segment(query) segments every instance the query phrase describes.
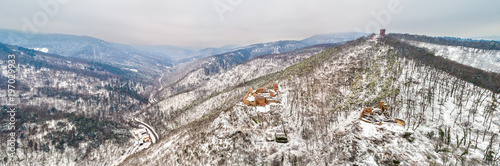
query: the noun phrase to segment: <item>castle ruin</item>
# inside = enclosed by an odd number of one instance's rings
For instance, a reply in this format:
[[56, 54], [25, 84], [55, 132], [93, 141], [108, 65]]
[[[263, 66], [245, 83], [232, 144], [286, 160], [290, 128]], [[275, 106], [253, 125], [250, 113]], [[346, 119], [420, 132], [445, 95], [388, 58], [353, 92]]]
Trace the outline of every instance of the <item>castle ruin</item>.
[[260, 88], [256, 90], [250, 89], [250, 90], [245, 96], [242, 101], [245, 105], [250, 106], [266, 106], [267, 104], [274, 103], [279, 103], [279, 102], [276, 97], [279, 93], [278, 88], [278, 84], [275, 83], [273, 86], [273, 89], [270, 89]]

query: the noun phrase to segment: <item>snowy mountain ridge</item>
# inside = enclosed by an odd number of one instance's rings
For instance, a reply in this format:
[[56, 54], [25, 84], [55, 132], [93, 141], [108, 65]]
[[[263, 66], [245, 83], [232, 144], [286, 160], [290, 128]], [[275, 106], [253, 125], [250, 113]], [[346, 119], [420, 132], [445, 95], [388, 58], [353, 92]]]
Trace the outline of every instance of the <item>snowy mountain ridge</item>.
[[[8, 45], [0, 45], [0, 55], [12, 52], [19, 56], [20, 82], [25, 85], [20, 92], [25, 100], [21, 117], [25, 117], [16, 160], [1, 164], [65, 165], [299, 165], [498, 165], [500, 148], [498, 137], [500, 115], [498, 104], [500, 85], [497, 81], [500, 75], [461, 64], [443, 57], [448, 55], [452, 57], [456, 55], [450, 46], [436, 46], [433, 51], [427, 43], [422, 46], [409, 44], [396, 37], [372, 35], [342, 44], [310, 46], [298, 49], [289, 41], [258, 44], [254, 47], [208, 57], [191, 63], [186, 63], [185, 74], [165, 85], [156, 87], [139, 82], [134, 72], [86, 60], [69, 58]], [[271, 88], [276, 82], [279, 86], [278, 103], [271, 103], [262, 108], [244, 105], [241, 100], [250, 89]], [[381, 101], [388, 103], [388, 116], [406, 121], [404, 126], [385, 121], [379, 125], [365, 122], [359, 118], [363, 109], [374, 106]], [[488, 53], [495, 52], [482, 49], [484, 43], [466, 43], [476, 47], [460, 47], [465, 57], [490, 57]], [[142, 142], [150, 138], [142, 133], [149, 131], [125, 119], [135, 119], [147, 124], [158, 136], [154, 144]], [[157, 79], [160, 83], [172, 78], [167, 72]], [[6, 89], [0, 85], [0, 94], [6, 94]], [[149, 103], [142, 96], [150, 94]], [[4, 71], [0, 79], [7, 79]], [[442, 57], [437, 54], [444, 49]]]
[[[175, 165], [295, 165], [423, 165], [476, 164], [498, 165], [498, 136], [500, 115], [498, 109], [498, 94], [458, 78], [432, 66], [425, 65], [417, 59], [405, 58], [400, 51], [402, 47], [397, 47], [383, 38], [376, 36], [369, 39], [360, 39], [338, 47], [331, 48], [283, 70], [249, 81], [242, 86], [237, 86], [210, 96], [207, 100], [196, 102], [188, 110], [194, 113], [205, 112], [199, 119], [178, 119], [184, 124], [167, 130], [159, 144], [143, 151], [124, 161], [122, 165], [152, 164]], [[276, 81], [280, 86], [281, 103], [269, 105], [262, 111], [241, 104], [242, 95], [250, 88], [266, 87]], [[380, 126], [359, 121], [359, 116], [363, 107], [369, 107], [383, 99], [389, 104], [390, 116], [406, 120], [406, 126], [390, 123], [384, 123]], [[279, 143], [272, 136], [285, 133], [288, 143]]]

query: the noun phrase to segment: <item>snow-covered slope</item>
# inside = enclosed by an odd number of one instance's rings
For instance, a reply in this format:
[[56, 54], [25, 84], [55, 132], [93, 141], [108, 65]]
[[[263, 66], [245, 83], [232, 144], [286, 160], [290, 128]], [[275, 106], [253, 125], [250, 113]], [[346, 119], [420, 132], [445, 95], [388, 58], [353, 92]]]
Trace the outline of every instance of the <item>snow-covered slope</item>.
[[489, 50], [473, 48], [458, 46], [449, 46], [434, 44], [424, 42], [410, 41], [406, 41], [411, 44], [418, 47], [426, 48], [433, 52], [437, 56], [441, 56], [446, 58], [460, 63], [466, 65], [484, 70], [493, 72], [500, 73], [500, 50]]
[[[238, 64], [243, 63], [256, 57], [266, 55], [283, 53], [317, 45], [329, 46], [347, 42], [368, 34], [360, 33], [334, 33], [332, 34], [318, 35], [299, 41], [291, 40], [279, 41], [255, 44], [236, 48], [230, 47], [225, 47], [214, 49], [212, 48], [204, 49], [192, 54], [192, 58], [182, 60], [172, 68], [163, 73], [159, 80], [160, 92], [150, 97], [153, 98], [163, 98], [168, 97], [169, 93], [163, 95], [161, 91], [165, 87], [175, 83], [176, 82], [190, 76], [188, 76], [191, 72], [202, 68], [205, 75], [211, 75], [218, 74]], [[178, 89], [182, 91], [186, 89]]]
[[[139, 113], [144, 113], [146, 119], [150, 119], [150, 123], [156, 127], [160, 128], [171, 129], [193, 121], [207, 114], [210, 114], [213, 109], [218, 108], [220, 103], [226, 103], [233, 104], [235, 98], [227, 96], [236, 96], [247, 90], [248, 85], [245, 83], [255, 79], [264, 76], [269, 73], [280, 71], [313, 55], [326, 49], [326, 46], [318, 46], [280, 54], [263, 56], [249, 61], [231, 68], [224, 72], [214, 75], [206, 75], [203, 68], [198, 69], [193, 71], [181, 80], [162, 90], [161, 93], [168, 97], [156, 99], [156, 103]], [[164, 133], [168, 130], [163, 130], [159, 133]], [[187, 89], [182, 91], [178, 89]], [[154, 116], [148, 115], [153, 114]]]
[[[2, 146], [0, 165], [105, 165], [107, 160], [113, 160], [121, 157], [127, 148], [127, 144], [131, 138], [127, 131], [126, 124], [120, 122], [121, 116], [125, 116], [133, 111], [140, 109], [145, 105], [141, 103], [141, 96], [149, 86], [141, 82], [132, 80], [133, 73], [111, 66], [80, 59], [63, 57], [58, 55], [44, 53], [25, 48], [7, 45], [0, 43], [0, 82], [5, 83], [0, 86], [0, 113], [1, 124], [0, 131], [0, 139], [8, 140], [10, 132], [15, 131], [17, 140], [16, 153], [7, 160], [6, 146]], [[9, 106], [9, 98], [12, 94], [12, 87], [7, 86], [8, 78], [12, 78], [12, 72], [6, 69], [11, 68], [8, 57], [13, 57], [7, 55], [15, 55], [15, 98], [19, 98], [19, 103], [13, 107]], [[5, 113], [11, 108], [17, 108], [15, 115], [15, 129], [8, 128], [10, 115]]]
[[[193, 102], [189, 112], [203, 112], [204, 116], [167, 131], [157, 145], [128, 158], [121, 165], [275, 165], [398, 165], [453, 165], [457, 164], [472, 165], [498, 165], [500, 117], [497, 99], [499, 95], [429, 66], [423, 65], [417, 60], [403, 58], [399, 49], [378, 40], [378, 36], [367, 40], [358, 40], [336, 48], [329, 49], [280, 72], [272, 73], [221, 92], [199, 103]], [[269, 105], [265, 108], [256, 108], [243, 105], [240, 100], [249, 88], [266, 87], [275, 82], [279, 84], [281, 103]], [[406, 121], [406, 126], [392, 123], [383, 123], [379, 126], [358, 120], [363, 107], [369, 107], [382, 100], [388, 103], [391, 116]], [[287, 136], [288, 143], [277, 143], [277, 134]]]

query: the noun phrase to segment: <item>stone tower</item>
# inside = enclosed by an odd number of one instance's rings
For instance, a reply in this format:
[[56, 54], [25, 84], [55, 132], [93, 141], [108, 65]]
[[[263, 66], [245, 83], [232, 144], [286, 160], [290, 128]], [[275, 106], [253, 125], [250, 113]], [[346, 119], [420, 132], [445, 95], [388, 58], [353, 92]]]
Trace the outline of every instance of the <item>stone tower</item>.
[[380, 29], [380, 34], [381, 36], [385, 36], [386, 29]]

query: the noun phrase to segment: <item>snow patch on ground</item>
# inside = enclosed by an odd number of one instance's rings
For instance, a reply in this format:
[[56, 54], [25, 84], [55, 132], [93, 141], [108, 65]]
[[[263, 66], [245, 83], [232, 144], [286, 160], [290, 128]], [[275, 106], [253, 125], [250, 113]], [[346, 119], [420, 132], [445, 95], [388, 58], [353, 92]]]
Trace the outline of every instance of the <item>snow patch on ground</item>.
[[33, 48], [33, 50], [42, 52], [47, 53], [48, 53], [49, 49], [47, 48]]

